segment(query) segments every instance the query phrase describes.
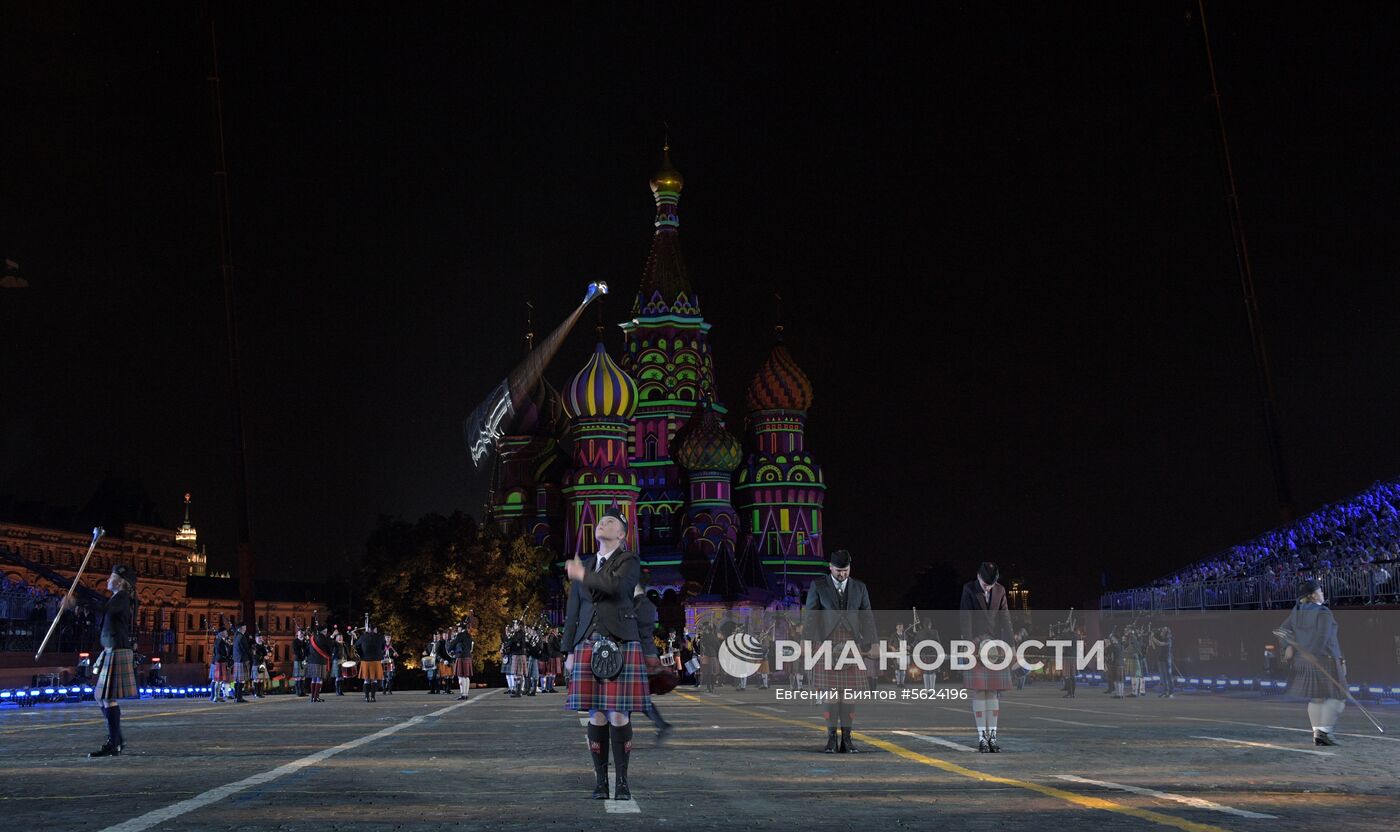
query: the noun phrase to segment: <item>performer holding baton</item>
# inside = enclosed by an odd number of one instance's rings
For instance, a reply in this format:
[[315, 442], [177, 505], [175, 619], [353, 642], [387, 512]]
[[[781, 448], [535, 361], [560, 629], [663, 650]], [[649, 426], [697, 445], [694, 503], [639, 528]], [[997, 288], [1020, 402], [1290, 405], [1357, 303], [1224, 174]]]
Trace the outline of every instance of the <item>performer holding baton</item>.
[[[1325, 604], [1325, 597], [1321, 585], [1316, 580], [1305, 580], [1301, 589], [1301, 596], [1281, 629], [1288, 643], [1284, 656], [1285, 660], [1295, 660], [1295, 671], [1288, 693], [1310, 700], [1307, 708], [1316, 746], [1337, 746], [1332, 734], [1337, 720], [1345, 708], [1347, 695], [1345, 687], [1345, 661], [1337, 638], [1338, 628], [1332, 612]], [[1337, 670], [1337, 677], [1333, 677], [1329, 670]]]
[[[112, 594], [104, 606], [104, 619], [100, 637], [103, 651], [99, 660], [101, 667], [94, 690], [94, 698], [99, 704], [108, 723], [108, 739], [100, 749], [88, 754], [92, 758], [121, 755], [125, 745], [120, 723], [120, 699], [140, 697], [135, 677], [130, 631], [137, 603], [134, 591], [136, 576], [132, 568], [123, 564], [113, 565], [106, 587]], [[71, 593], [63, 602], [63, 609], [70, 610], [75, 606]]]

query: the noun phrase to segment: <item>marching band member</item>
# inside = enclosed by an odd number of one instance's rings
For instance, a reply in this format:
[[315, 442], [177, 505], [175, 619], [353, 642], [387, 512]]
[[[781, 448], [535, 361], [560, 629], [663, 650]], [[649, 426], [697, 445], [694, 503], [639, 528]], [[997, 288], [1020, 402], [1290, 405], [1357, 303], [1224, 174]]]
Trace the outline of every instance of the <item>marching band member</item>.
[[252, 680], [251, 670], [252, 648], [252, 643], [247, 634], [247, 623], [239, 623], [235, 630], [232, 643], [233, 652], [232, 675], [236, 703], [244, 703], [248, 701], [244, 696], [244, 685]]
[[465, 622], [459, 626], [458, 631], [448, 646], [454, 665], [454, 672], [457, 678], [460, 692], [457, 699], [466, 701], [469, 697], [470, 680], [474, 670], [474, 641]]
[[324, 681], [329, 675], [337, 673], [337, 645], [329, 636], [325, 627], [313, 623], [313, 630], [309, 645], [307, 672], [311, 679], [310, 686], [310, 702], [322, 702], [326, 701], [320, 696]]
[[[564, 707], [570, 711], [589, 711], [587, 737], [595, 774], [594, 800], [609, 798], [608, 756], [610, 743], [616, 774], [616, 800], [631, 799], [628, 772], [632, 742], [631, 712], [648, 710], [650, 695], [633, 597], [634, 589], [640, 578], [640, 560], [622, 545], [627, 533], [626, 519], [620, 510], [612, 507], [597, 522], [594, 532], [599, 551], [585, 560], [576, 556], [566, 564], [566, 576], [571, 580], [563, 642], [569, 654], [570, 689]], [[622, 667], [613, 678], [598, 678], [591, 667], [596, 646], [610, 640], [617, 645]]]
[[224, 687], [231, 677], [232, 650], [227, 628], [221, 624], [214, 640], [209, 671], [209, 678], [211, 685], [210, 701], [225, 702], [226, 698]]
[[309, 649], [304, 630], [298, 627], [292, 642], [293, 668], [292, 674], [295, 696], [301, 697], [306, 695], [305, 685], [306, 671], [306, 666]]
[[378, 630], [377, 624], [369, 624], [356, 641], [356, 646], [359, 656], [359, 675], [362, 681], [365, 702], [376, 702], [378, 685], [383, 681], [383, 661], [385, 653], [385, 638]]
[[[112, 596], [106, 601], [100, 639], [103, 649], [100, 659], [101, 667], [94, 689], [94, 699], [99, 705], [107, 722], [108, 736], [102, 748], [87, 755], [94, 758], [120, 755], [126, 746], [120, 724], [121, 714], [119, 700], [139, 697], [135, 674], [130, 632], [138, 602], [134, 593], [136, 574], [132, 568], [123, 564], [115, 564], [105, 585]], [[75, 600], [71, 594], [64, 597], [62, 609], [71, 611], [75, 606]]]
[[983, 562], [979, 567], [977, 577], [965, 584], [960, 605], [961, 636], [977, 644], [978, 656], [972, 668], [965, 672], [964, 685], [968, 689], [979, 735], [979, 751], [995, 753], [1001, 750], [997, 740], [1000, 692], [1014, 686], [1009, 668], [994, 671], [982, 664], [980, 656], [981, 643], [989, 639], [999, 639], [1009, 648], [1012, 642], [1012, 630], [1005, 589], [998, 581], [999, 573], [995, 563]]
[[[1289, 688], [1289, 694], [1310, 700], [1307, 708], [1316, 746], [1337, 746], [1332, 735], [1337, 721], [1346, 706], [1346, 665], [1338, 639], [1338, 627], [1333, 613], [1326, 605], [1325, 593], [1317, 580], [1305, 580], [1302, 587], [1302, 594], [1280, 631], [1289, 642], [1284, 654], [1284, 660], [1295, 660], [1295, 672]], [[1333, 669], [1337, 672], [1334, 678], [1328, 671]]]
[[[814, 579], [810, 586], [804, 608], [804, 629], [815, 642], [832, 642], [832, 662], [842, 656], [846, 643], [854, 643], [859, 646], [873, 643], [877, 638], [876, 625], [866, 584], [850, 577], [852, 558], [847, 550], [837, 550], [829, 557], [829, 577]], [[828, 736], [825, 753], [859, 753], [860, 749], [851, 742], [854, 708], [844, 692], [867, 686], [868, 672], [862, 667], [847, 666], [813, 668], [813, 686], [818, 689], [840, 691], [825, 714]], [[837, 740], [838, 726], [841, 734], [839, 746]]]

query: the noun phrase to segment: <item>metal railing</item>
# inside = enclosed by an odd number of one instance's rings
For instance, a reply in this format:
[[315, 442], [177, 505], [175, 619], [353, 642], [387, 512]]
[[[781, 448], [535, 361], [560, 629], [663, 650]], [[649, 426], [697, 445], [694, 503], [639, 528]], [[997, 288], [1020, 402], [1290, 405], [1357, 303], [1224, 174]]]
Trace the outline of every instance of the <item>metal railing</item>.
[[[1101, 610], [1136, 611], [1214, 609], [1274, 609], [1291, 607], [1300, 595], [1302, 583], [1309, 576], [1262, 576], [1137, 589], [1108, 593], [1101, 596]], [[1330, 606], [1349, 606], [1383, 603], [1400, 603], [1400, 561], [1386, 561], [1359, 566], [1317, 570], [1312, 577], [1321, 582]]]

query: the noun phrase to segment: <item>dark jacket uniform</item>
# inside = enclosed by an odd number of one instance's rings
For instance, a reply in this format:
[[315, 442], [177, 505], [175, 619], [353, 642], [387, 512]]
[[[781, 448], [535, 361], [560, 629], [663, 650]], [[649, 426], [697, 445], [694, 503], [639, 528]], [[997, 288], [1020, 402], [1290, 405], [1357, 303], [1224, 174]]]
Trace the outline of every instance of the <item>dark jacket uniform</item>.
[[827, 640], [835, 629], [843, 623], [847, 626], [856, 642], [862, 645], [873, 644], [878, 637], [867, 587], [863, 582], [853, 578], [847, 578], [845, 597], [841, 597], [834, 580], [829, 575], [814, 579], [809, 588], [803, 615], [803, 631], [806, 637], [818, 642]]
[[960, 626], [962, 639], [996, 638], [1008, 644], [1012, 644], [1013, 634], [1005, 588], [999, 583], [991, 585], [989, 601], [975, 579], [965, 584], [960, 604]]
[[232, 662], [233, 651], [232, 643], [221, 637], [215, 639], [213, 653], [214, 662], [227, 664]]
[[102, 646], [107, 649], [130, 649], [130, 628], [136, 604], [131, 594], [124, 590], [120, 590], [105, 601], [105, 613], [100, 638]]
[[451, 642], [448, 646], [450, 656], [455, 659], [464, 658], [472, 658], [474, 649], [474, 641], [469, 633], [464, 630], [453, 638]]
[[296, 639], [292, 640], [293, 658], [294, 662], [306, 662], [309, 648], [307, 641], [302, 639]]
[[1338, 638], [1338, 628], [1333, 613], [1327, 606], [1310, 601], [1296, 605], [1281, 628], [1302, 648], [1320, 659], [1328, 657], [1339, 659], [1343, 657]]
[[356, 648], [359, 654], [360, 661], [373, 662], [383, 662], [385, 651], [385, 638], [382, 633], [367, 631], [360, 635], [356, 642]]
[[241, 664], [250, 663], [252, 658], [252, 640], [244, 633], [235, 631], [233, 638], [233, 662]]
[[636, 554], [620, 547], [607, 557], [602, 568], [594, 570], [595, 555], [584, 560], [585, 572], [582, 580], [573, 582], [569, 594], [563, 642], [566, 651], [572, 652], [581, 642], [595, 631], [607, 635], [620, 642], [639, 641], [636, 607], [633, 601], [634, 588], [640, 579], [640, 562]]

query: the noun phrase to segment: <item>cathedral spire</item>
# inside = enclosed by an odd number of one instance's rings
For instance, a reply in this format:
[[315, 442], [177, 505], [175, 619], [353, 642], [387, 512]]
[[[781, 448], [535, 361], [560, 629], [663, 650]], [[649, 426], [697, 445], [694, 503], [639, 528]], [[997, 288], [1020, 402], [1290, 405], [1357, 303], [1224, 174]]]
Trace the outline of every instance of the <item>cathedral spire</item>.
[[655, 232], [632, 314], [642, 316], [675, 314], [700, 316], [698, 300], [694, 295], [680, 248], [678, 234], [679, 225], [678, 204], [684, 185], [684, 178], [671, 162], [669, 136], [664, 146], [661, 167], [649, 180], [656, 207]]

